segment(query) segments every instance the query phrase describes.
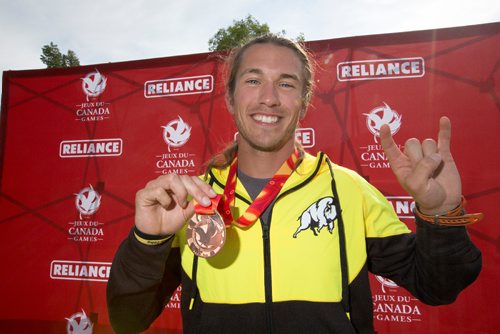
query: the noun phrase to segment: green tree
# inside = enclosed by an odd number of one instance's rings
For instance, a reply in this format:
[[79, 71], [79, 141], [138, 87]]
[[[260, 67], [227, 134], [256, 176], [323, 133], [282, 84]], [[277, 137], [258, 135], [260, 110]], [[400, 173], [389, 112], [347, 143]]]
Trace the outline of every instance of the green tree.
[[244, 19], [238, 20], [234, 20], [232, 25], [226, 28], [220, 28], [217, 32], [208, 42], [210, 51], [220, 51], [234, 48], [239, 46], [244, 40], [270, 32], [269, 26], [266, 24], [260, 24], [253, 16], [249, 15]]
[[39, 59], [49, 68], [69, 67], [74, 66], [79, 66], [80, 64], [79, 60], [75, 52], [71, 50], [68, 50], [67, 54], [62, 54], [57, 45], [50, 41], [50, 44], [42, 46], [42, 54]]
[[79, 59], [74, 51], [70, 50], [69, 49], [66, 55], [63, 55], [63, 64], [67, 65], [66, 66], [66, 67], [79, 66], [80, 64]]
[[[270, 29], [267, 23], [262, 24], [251, 15], [249, 15], [245, 18], [240, 20], [234, 20], [232, 25], [226, 28], [219, 29], [215, 35], [208, 42], [210, 51], [219, 51], [231, 49], [240, 46], [245, 41], [251, 38], [270, 32]], [[304, 42], [304, 35], [301, 33], [295, 40], [299, 42]], [[280, 35], [286, 35], [286, 31], [284, 30], [277, 33]]]

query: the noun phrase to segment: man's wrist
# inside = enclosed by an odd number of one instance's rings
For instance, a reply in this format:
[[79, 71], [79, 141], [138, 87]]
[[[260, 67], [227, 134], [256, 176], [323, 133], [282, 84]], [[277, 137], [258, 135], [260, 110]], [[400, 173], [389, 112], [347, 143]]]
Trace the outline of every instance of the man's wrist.
[[415, 216], [416, 216], [422, 220], [435, 225], [448, 226], [463, 226], [475, 223], [479, 221], [484, 217], [483, 213], [466, 214], [465, 208], [466, 200], [462, 195], [461, 203], [455, 208], [443, 214], [428, 214], [424, 213], [419, 209], [418, 204], [415, 207], [414, 212]]
[[164, 235], [153, 235], [145, 233], [141, 231], [136, 227], [138, 226], [134, 226], [134, 236], [136, 240], [145, 245], [152, 246], [160, 245], [163, 244], [169, 240], [174, 236], [174, 234]]

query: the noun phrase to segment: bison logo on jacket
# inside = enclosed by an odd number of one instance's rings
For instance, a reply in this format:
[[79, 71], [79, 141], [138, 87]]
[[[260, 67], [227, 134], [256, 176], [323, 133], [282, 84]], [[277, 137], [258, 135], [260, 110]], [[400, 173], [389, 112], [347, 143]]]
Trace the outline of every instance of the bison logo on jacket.
[[334, 227], [333, 223], [337, 216], [336, 208], [334, 204], [334, 197], [325, 197], [320, 199], [316, 202], [311, 205], [303, 212], [299, 218], [300, 224], [297, 230], [292, 237], [296, 238], [299, 233], [310, 228], [316, 237], [323, 227], [327, 227], [331, 235]]

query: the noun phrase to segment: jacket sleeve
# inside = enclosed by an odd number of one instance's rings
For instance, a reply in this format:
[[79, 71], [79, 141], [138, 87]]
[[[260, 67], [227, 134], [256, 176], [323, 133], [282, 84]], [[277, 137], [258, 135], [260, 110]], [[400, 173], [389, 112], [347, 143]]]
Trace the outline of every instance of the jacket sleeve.
[[178, 248], [172, 248], [173, 237], [163, 244], [151, 246], [142, 244], [136, 239], [132, 230], [119, 247], [114, 258], [107, 287], [107, 303], [110, 322], [116, 333], [137, 333], [148, 328], [161, 312], [180, 282], [180, 258]]
[[481, 252], [471, 241], [465, 227], [444, 227], [430, 224], [416, 218], [416, 233], [406, 233], [385, 237], [367, 239], [368, 261], [368, 268], [374, 274], [383, 276], [394, 281], [398, 285], [405, 288], [421, 301], [430, 305], [448, 304], [455, 301], [459, 293], [476, 279], [481, 269], [482, 263]]

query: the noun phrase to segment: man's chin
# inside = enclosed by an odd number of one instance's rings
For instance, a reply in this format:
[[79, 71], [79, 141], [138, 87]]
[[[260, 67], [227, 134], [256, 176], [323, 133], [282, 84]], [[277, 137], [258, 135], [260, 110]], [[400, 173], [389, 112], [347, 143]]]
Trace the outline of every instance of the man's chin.
[[285, 147], [290, 143], [294, 143], [295, 138], [293, 136], [289, 137], [276, 138], [275, 140], [268, 138], [266, 138], [270, 140], [261, 140], [265, 138], [256, 138], [252, 139], [247, 136], [242, 132], [240, 130], [239, 135], [239, 142], [243, 141], [249, 146], [253, 149], [258, 151], [265, 152], [277, 152], [281, 150]]
[[249, 142], [249, 144], [253, 149], [264, 152], [277, 152], [284, 148], [287, 143], [288, 142], [268, 143]]

